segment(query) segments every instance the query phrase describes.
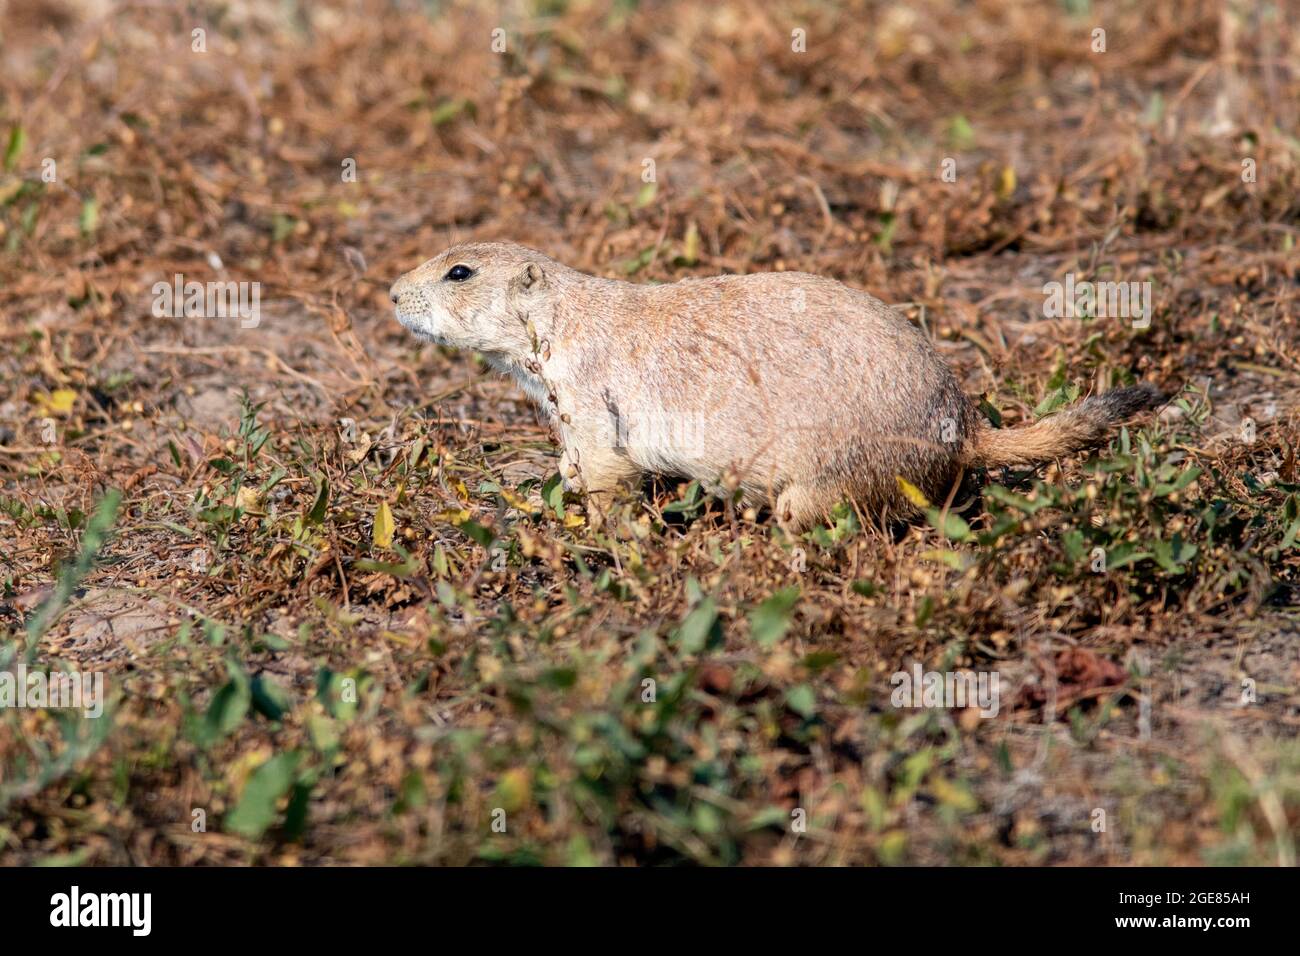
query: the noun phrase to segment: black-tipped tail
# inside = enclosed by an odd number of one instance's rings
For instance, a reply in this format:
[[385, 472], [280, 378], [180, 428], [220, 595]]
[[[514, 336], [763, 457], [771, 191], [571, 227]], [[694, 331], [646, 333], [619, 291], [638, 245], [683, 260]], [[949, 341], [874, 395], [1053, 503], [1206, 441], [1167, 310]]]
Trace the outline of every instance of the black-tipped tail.
[[1162, 406], [1168, 398], [1151, 383], [1141, 383], [1088, 398], [1073, 406], [1033, 424], [1009, 429], [981, 428], [974, 434], [966, 460], [975, 466], [1028, 465], [1046, 461], [1097, 445], [1107, 440], [1114, 427], [1143, 412]]

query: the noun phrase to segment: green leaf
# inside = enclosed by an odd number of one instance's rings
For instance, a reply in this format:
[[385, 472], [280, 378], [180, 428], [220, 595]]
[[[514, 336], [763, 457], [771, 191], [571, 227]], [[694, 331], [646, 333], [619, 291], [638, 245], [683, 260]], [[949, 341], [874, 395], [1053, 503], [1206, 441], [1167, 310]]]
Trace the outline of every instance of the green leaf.
[[698, 481], [692, 481], [688, 486], [682, 499], [671, 503], [662, 509], [664, 514], [677, 513], [682, 513], [690, 516], [699, 506], [701, 498], [700, 486]]
[[968, 524], [961, 516], [950, 511], [945, 515], [939, 508], [929, 508], [926, 513], [930, 524], [951, 540], [960, 542], [968, 540], [973, 536]]
[[1198, 467], [1192, 467], [1185, 470], [1171, 483], [1156, 484], [1153, 494], [1157, 497], [1163, 497], [1182, 490], [1199, 477], [1203, 470]]
[[205, 743], [211, 743], [226, 736], [239, 726], [247, 714], [252, 700], [251, 686], [247, 676], [242, 669], [231, 660], [226, 665], [231, 678], [212, 696], [204, 718]]
[[297, 222], [296, 218], [281, 213], [277, 213], [273, 216], [272, 227], [272, 241], [278, 244], [294, 232]]
[[1031, 515], [1051, 503], [1044, 500], [1033, 501], [1023, 496], [1013, 492], [1000, 485], [990, 485], [985, 488], [985, 495], [1008, 507], [1013, 508], [1027, 515]]
[[931, 596], [925, 595], [921, 600], [914, 619], [915, 626], [919, 628], [923, 627], [932, 619], [935, 607], [935, 603]]
[[1300, 517], [1297, 517], [1295, 521], [1289, 527], [1281, 543], [1281, 549], [1289, 549], [1296, 541], [1298, 536], [1300, 536]]
[[995, 545], [1006, 535], [1018, 529], [1020, 524], [1020, 519], [1011, 515], [1003, 515], [996, 521], [992, 527], [977, 536], [977, 540], [980, 545], [987, 546]]
[[227, 816], [225, 822], [227, 830], [250, 839], [259, 839], [277, 818], [277, 803], [293, 786], [300, 755], [296, 750], [270, 758], [260, 766], [247, 781], [237, 804]]
[[685, 618], [678, 630], [676, 642], [685, 653], [692, 654], [698, 653], [704, 649], [712, 638], [720, 638], [721, 634], [717, 619], [717, 608], [713, 598], [704, 598]]
[[1139, 550], [1137, 545], [1131, 542], [1121, 542], [1106, 552], [1105, 566], [1107, 570], [1114, 570], [1127, 565], [1134, 564], [1152, 557], [1150, 552]]
[[489, 548], [495, 538], [490, 529], [472, 521], [467, 520], [456, 525], [458, 529], [484, 548]]
[[458, 117], [464, 112], [472, 116], [474, 112], [474, 104], [469, 100], [462, 98], [457, 98], [444, 101], [434, 108], [430, 116], [431, 123], [436, 127], [450, 122]]
[[646, 247], [634, 258], [626, 262], [623, 267], [625, 274], [632, 275], [649, 265], [653, 259], [656, 247], [652, 245]]
[[959, 114], [950, 119], [948, 133], [950, 145], [957, 150], [966, 150], [971, 148], [974, 142], [974, 131], [969, 121], [964, 115]]
[[1076, 384], [1068, 383], [1053, 391], [1048, 392], [1035, 408], [1033, 413], [1037, 417], [1042, 417], [1062, 407], [1073, 403], [1078, 397], [1080, 393], [1080, 387]]
[[1185, 564], [1193, 558], [1197, 552], [1197, 546], [1182, 539], [1181, 535], [1175, 534], [1170, 541], [1158, 540], [1152, 542], [1153, 555], [1158, 564], [1167, 572], [1171, 574], [1180, 575], [1186, 572]]
[[931, 781], [929, 789], [942, 805], [950, 807], [961, 814], [972, 813], [979, 809], [979, 802], [963, 782], [953, 782], [941, 777], [937, 777]]
[[578, 678], [578, 671], [572, 667], [555, 667], [542, 672], [538, 678], [538, 683], [543, 686], [559, 690], [566, 690], [575, 686]]
[[792, 612], [798, 601], [801, 590], [796, 586], [790, 586], [776, 592], [766, 599], [751, 612], [749, 616], [753, 638], [761, 647], [771, 647], [785, 634], [790, 625]]
[[561, 475], [557, 472], [550, 477], [542, 486], [541, 493], [543, 500], [560, 519], [564, 517], [564, 489]]
[[399, 787], [399, 795], [393, 806], [393, 812], [399, 814], [426, 806], [428, 801], [427, 791], [422, 776], [418, 771], [409, 770], [403, 778]]
[[335, 721], [327, 716], [319, 714], [310, 714], [307, 718], [306, 724], [309, 737], [314, 747], [323, 753], [330, 753], [338, 747], [340, 737]]
[[1061, 534], [1061, 543], [1068, 559], [1074, 565], [1080, 565], [1084, 562], [1087, 551], [1086, 542], [1082, 533], [1079, 529], [1070, 528]]
[[252, 680], [249, 688], [252, 706], [259, 713], [271, 720], [277, 721], [292, 708], [291, 701], [286, 691], [268, 675], [258, 675]]
[[978, 404], [979, 409], [985, 414], [994, 428], [1001, 428], [1003, 420], [1000, 411], [985, 398], [981, 398]]
[[419, 560], [413, 556], [399, 544], [395, 544], [391, 547], [403, 558], [402, 562], [380, 561], [363, 558], [356, 559], [354, 565], [358, 570], [386, 574], [403, 579], [412, 577], [419, 573], [421, 566]]
[[313, 783], [299, 781], [293, 786], [289, 801], [285, 811], [283, 828], [286, 839], [297, 841], [300, 838], [306, 827], [311, 792]]
[[90, 236], [97, 230], [99, 222], [99, 207], [96, 199], [91, 197], [83, 200], [79, 223], [80, 231], [83, 236]]
[[785, 703], [793, 711], [806, 719], [812, 717], [816, 710], [816, 699], [815, 694], [811, 686], [805, 683], [791, 688], [785, 693]]
[[818, 672], [836, 664], [840, 659], [840, 655], [832, 651], [816, 651], [805, 655], [801, 662], [802, 666], [813, 672]]
[[372, 541], [375, 548], [387, 549], [392, 546], [395, 524], [390, 507], [386, 500], [379, 504], [374, 520], [372, 535]]
[[26, 137], [25, 131], [21, 125], [16, 125], [11, 128], [10, 135], [4, 158], [4, 168], [9, 172], [16, 167], [25, 145]]
[[957, 571], [964, 571], [969, 565], [971, 559], [962, 553], [946, 549], [932, 549], [920, 553], [919, 557], [924, 560], [932, 560], [940, 562]]
[[319, 483], [316, 497], [307, 517], [308, 522], [319, 525], [324, 522], [328, 509], [329, 495], [328, 480], [322, 477]]

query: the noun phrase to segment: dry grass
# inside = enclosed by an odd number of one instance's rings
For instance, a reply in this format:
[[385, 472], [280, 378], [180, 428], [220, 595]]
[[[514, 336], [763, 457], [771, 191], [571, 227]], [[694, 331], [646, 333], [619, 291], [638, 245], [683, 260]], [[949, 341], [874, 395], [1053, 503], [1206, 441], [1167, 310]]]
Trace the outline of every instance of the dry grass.
[[[12, 0], [0, 6], [0, 130], [9, 134], [0, 198], [0, 655], [42, 666], [105, 670], [113, 703], [103, 718], [25, 708], [0, 710], [0, 862], [118, 863], [1292, 863], [1300, 807], [1297, 445], [1300, 20], [1293, 2], [648, 4], [604, 2], [203, 5]], [[834, 525], [791, 542], [766, 521], [662, 482], [623, 506], [611, 533], [588, 528], [580, 501], [554, 490], [555, 452], [523, 397], [471, 357], [419, 347], [391, 319], [387, 284], [455, 235], [521, 240], [585, 270], [653, 282], [726, 271], [798, 269], [831, 275], [895, 302], [931, 333], [974, 394], [1009, 421], [1029, 419], [1080, 392], [1146, 378], [1181, 395], [1162, 417], [1092, 458], [988, 479], [1001, 489], [958, 503], [960, 519], [876, 533], [845, 510]], [[911, 663], [1000, 673], [1001, 713], [894, 709], [889, 675]], [[1042, 284], [1064, 276], [1154, 283], [1152, 324], [1044, 317]], [[152, 317], [152, 284], [173, 277], [261, 282], [262, 322]], [[102, 548], [92, 517], [113, 488], [121, 499]]]

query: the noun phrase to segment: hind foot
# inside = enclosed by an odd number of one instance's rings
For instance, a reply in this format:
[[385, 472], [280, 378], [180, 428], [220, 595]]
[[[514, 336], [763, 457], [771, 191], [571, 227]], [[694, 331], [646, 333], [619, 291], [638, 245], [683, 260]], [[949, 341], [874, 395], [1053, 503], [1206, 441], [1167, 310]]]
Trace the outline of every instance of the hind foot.
[[775, 513], [779, 526], [789, 534], [798, 534], [825, 520], [845, 496], [841, 490], [807, 485], [792, 484], [786, 486], [777, 497]]

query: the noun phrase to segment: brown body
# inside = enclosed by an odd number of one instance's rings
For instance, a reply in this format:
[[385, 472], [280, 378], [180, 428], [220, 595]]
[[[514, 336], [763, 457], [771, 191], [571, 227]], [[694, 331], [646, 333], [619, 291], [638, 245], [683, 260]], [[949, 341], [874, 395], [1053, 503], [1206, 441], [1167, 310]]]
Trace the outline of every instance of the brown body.
[[601, 495], [655, 473], [694, 479], [720, 494], [738, 490], [747, 504], [772, 503], [780, 522], [797, 530], [820, 520], [843, 499], [875, 514], [908, 510], [897, 480], [899, 476], [941, 501], [965, 467], [1039, 462], [1100, 442], [1113, 424], [1159, 402], [1158, 394], [1144, 386], [1110, 392], [1027, 427], [996, 432], [982, 421], [941, 358], [921, 332], [878, 299], [825, 278], [795, 272], [691, 279], [668, 285], [637, 285], [578, 273], [533, 250], [510, 243], [464, 243], [399, 278], [391, 290], [400, 322], [426, 339], [481, 352], [494, 366], [513, 375], [554, 421], [562, 442], [561, 472], [569, 487]]

